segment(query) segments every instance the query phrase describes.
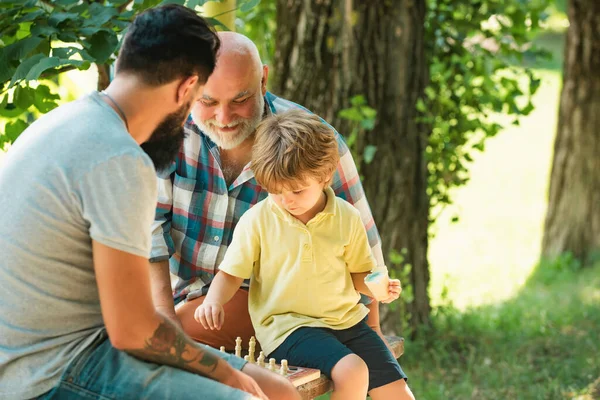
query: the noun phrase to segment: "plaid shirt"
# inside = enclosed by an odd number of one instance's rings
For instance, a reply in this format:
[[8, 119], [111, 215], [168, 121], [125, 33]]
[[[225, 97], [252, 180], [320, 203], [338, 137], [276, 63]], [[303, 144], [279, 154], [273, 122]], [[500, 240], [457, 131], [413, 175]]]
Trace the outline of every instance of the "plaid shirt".
[[[174, 289], [175, 303], [205, 294], [208, 286], [216, 273], [231, 240], [233, 231], [240, 217], [252, 206], [266, 197], [268, 193], [257, 183], [249, 164], [245, 166], [241, 173], [231, 185], [227, 185], [221, 167], [218, 147], [189, 120], [185, 127], [187, 134], [183, 147], [171, 168], [158, 175], [158, 200], [156, 218], [153, 228], [151, 263], [169, 259], [170, 271], [176, 278]], [[351, 203], [359, 210], [368, 235], [369, 242], [378, 264], [384, 265], [381, 243], [353, 158], [341, 135], [336, 132], [339, 146], [340, 161], [331, 186], [337, 196]], [[267, 116], [293, 108], [307, 109], [267, 92], [265, 99]]]

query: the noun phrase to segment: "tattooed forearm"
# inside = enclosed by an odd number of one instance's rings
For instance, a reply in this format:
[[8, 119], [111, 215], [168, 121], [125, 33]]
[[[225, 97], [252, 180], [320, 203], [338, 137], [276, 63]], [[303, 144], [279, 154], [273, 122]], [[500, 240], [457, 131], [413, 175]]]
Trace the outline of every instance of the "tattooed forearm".
[[216, 355], [199, 346], [192, 341], [169, 320], [163, 319], [151, 337], [146, 340], [143, 349], [128, 349], [127, 352], [138, 358], [160, 364], [170, 365], [175, 367], [204, 375], [208, 375], [213, 372], [217, 367], [219, 359]]

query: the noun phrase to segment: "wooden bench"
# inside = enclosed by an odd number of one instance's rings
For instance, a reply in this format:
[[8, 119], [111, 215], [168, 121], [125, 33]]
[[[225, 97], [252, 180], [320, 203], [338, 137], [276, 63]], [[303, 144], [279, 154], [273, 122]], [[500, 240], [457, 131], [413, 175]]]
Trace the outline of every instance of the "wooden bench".
[[[310, 400], [329, 392], [332, 390], [332, 382], [325, 376], [322, 373], [320, 378], [316, 380], [307, 383], [298, 387], [298, 390], [303, 400]], [[392, 349], [396, 359], [402, 355], [404, 351], [404, 339], [396, 336], [385, 336]]]

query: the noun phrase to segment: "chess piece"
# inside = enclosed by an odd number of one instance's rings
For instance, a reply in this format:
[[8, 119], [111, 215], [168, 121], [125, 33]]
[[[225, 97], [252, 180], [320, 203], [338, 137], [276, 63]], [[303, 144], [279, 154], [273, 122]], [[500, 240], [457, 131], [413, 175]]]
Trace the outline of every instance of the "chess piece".
[[245, 361], [249, 361], [249, 356], [247, 355], [245, 355], [244, 358]]
[[287, 375], [289, 371], [288, 366], [288, 362], [286, 359], [282, 359], [281, 361], [280, 374], [284, 376], [286, 376]]
[[221, 352], [225, 352], [225, 346], [221, 346], [220, 349]]
[[235, 356], [240, 357], [241, 357], [242, 348], [241, 345], [242, 341], [241, 337], [237, 337], [235, 341], [236, 342], [235, 349]]
[[260, 351], [259, 356], [257, 359], [257, 365], [261, 366], [259, 367], [264, 367], [265, 365], [265, 356], [263, 351]]
[[254, 363], [255, 361], [255, 356], [256, 340], [254, 336], [252, 336], [249, 341], [249, 353], [248, 351], [249, 358], [249, 362]]
[[267, 368], [271, 371], [276, 371], [276, 362], [275, 358], [270, 358], [269, 361], [269, 368]]

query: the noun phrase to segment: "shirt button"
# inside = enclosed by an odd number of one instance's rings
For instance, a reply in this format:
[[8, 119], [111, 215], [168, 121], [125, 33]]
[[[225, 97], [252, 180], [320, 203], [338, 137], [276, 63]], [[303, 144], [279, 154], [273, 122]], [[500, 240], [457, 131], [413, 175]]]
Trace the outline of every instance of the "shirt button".
[[309, 249], [310, 251], [310, 247], [311, 248], [309, 244], [304, 244], [304, 249], [308, 251]]
[[218, 236], [214, 236], [214, 238], [213, 238], [215, 242], [219, 241], [220, 237]]

